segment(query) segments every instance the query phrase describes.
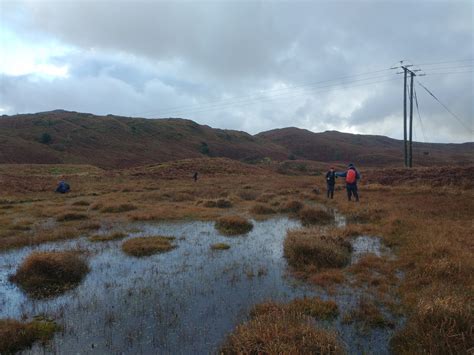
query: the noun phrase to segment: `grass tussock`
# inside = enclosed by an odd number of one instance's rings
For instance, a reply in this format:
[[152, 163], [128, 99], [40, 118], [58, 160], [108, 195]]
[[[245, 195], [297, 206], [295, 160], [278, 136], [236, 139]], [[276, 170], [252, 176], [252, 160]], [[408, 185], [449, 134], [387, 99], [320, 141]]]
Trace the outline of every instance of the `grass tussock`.
[[274, 209], [267, 205], [260, 203], [256, 203], [258, 204], [253, 205], [250, 211], [252, 214], [261, 215], [267, 215], [276, 213], [276, 211]]
[[137, 207], [135, 205], [126, 203], [124, 204], [123, 204], [112, 206], [107, 206], [102, 208], [101, 211], [103, 213], [120, 213], [132, 211], [137, 209]]
[[152, 236], [150, 237], [140, 237], [132, 238], [126, 241], [122, 245], [122, 250], [127, 254], [131, 256], [140, 257], [148, 256], [156, 254], [170, 251], [177, 246], [171, 243], [175, 239], [174, 237], [158, 236]]
[[304, 205], [301, 201], [295, 200], [290, 200], [286, 202], [280, 207], [280, 212], [285, 213], [289, 213], [296, 214], [300, 212], [303, 209]]
[[216, 244], [212, 244], [211, 247], [212, 250], [225, 250], [230, 249], [230, 245], [229, 245], [225, 243], [214, 243]]
[[66, 213], [59, 216], [55, 219], [59, 222], [64, 222], [73, 221], [84, 220], [88, 219], [88, 216], [86, 214], [78, 213], [74, 213], [70, 212], [72, 213]]
[[420, 299], [414, 311], [410, 316], [407, 322], [407, 326], [403, 329], [397, 332], [391, 341], [392, 352], [399, 354], [424, 353], [441, 354], [467, 354], [473, 350], [474, 338], [474, 311], [472, 301], [472, 297], [459, 298], [449, 297], [435, 297], [428, 300]]
[[250, 232], [253, 228], [253, 224], [245, 218], [238, 216], [223, 216], [217, 220], [215, 224], [215, 228], [221, 233], [225, 235], [237, 235], [244, 234]]
[[257, 199], [259, 195], [257, 192], [247, 189], [239, 192], [238, 195], [242, 200], [247, 201], [252, 201]]
[[256, 314], [248, 321], [238, 326], [227, 338], [221, 349], [221, 354], [344, 354], [343, 346], [340, 343], [335, 332], [315, 327], [310, 318], [301, 313], [289, 311], [277, 308], [261, 314]]
[[251, 312], [251, 316], [258, 316], [276, 312], [300, 313], [314, 318], [327, 320], [335, 317], [339, 314], [337, 303], [331, 300], [325, 301], [318, 297], [305, 297], [295, 299], [288, 303], [267, 302], [256, 305]]
[[336, 284], [340, 284], [344, 282], [345, 278], [344, 273], [339, 269], [330, 269], [321, 271], [311, 275], [308, 279], [309, 282], [315, 285], [322, 287], [329, 287]]
[[385, 316], [380, 309], [375, 303], [374, 301], [363, 298], [359, 302], [358, 306], [347, 314], [345, 315], [343, 320], [345, 323], [349, 323], [356, 322], [361, 325], [365, 328], [373, 328], [394, 327], [394, 323]]
[[89, 268], [86, 262], [77, 252], [68, 251], [66, 252], [35, 252], [29, 255], [22, 263], [17, 270], [15, 274], [10, 276], [10, 281], [15, 283], [28, 294], [35, 298], [44, 298], [58, 295], [77, 286], [89, 271]]
[[334, 218], [332, 214], [326, 210], [321, 208], [307, 206], [300, 210], [298, 215], [303, 224], [307, 226], [309, 225], [322, 224], [328, 224], [332, 222]]
[[288, 232], [284, 242], [284, 254], [289, 264], [298, 271], [303, 271], [311, 269], [316, 270], [327, 268], [338, 268], [346, 266], [350, 262], [351, 244], [344, 238], [331, 231], [323, 231], [313, 228], [308, 229], [301, 229]]
[[0, 354], [13, 354], [29, 348], [36, 342], [46, 343], [48, 341], [52, 338], [54, 334], [59, 328], [54, 321], [39, 319], [28, 322], [22, 322], [12, 319], [0, 319]]
[[88, 238], [90, 242], [103, 242], [108, 241], [119, 240], [124, 238], [128, 235], [127, 234], [123, 232], [118, 231], [108, 234], [100, 234], [94, 235]]

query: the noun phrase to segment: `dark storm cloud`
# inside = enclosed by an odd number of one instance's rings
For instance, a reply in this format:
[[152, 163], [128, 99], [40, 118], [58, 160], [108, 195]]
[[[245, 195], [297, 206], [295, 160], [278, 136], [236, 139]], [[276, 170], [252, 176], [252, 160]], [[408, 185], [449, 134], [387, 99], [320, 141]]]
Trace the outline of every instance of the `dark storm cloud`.
[[[182, 115], [213, 126], [247, 130], [253, 133], [277, 127], [294, 126], [316, 130], [335, 129], [384, 134], [400, 138], [401, 81], [394, 81], [355, 87], [351, 86], [385, 80], [396, 75], [390, 71], [346, 79], [347, 88], [339, 91], [303, 90], [298, 85], [343, 77], [390, 67], [401, 58], [420, 63], [473, 58], [472, 3], [468, 1], [438, 1], [262, 2], [156, 2], [152, 1], [130, 2], [91, 1], [37, 2], [30, 1], [4, 4], [5, 21], [10, 28], [21, 29], [21, 34], [38, 32], [76, 48], [75, 52], [54, 60], [69, 65], [69, 78], [56, 78], [45, 85], [49, 94], [32, 78], [8, 79], [9, 93], [2, 87], [2, 101], [14, 112], [27, 109], [39, 111], [39, 107], [21, 100], [25, 93], [41, 96], [43, 106], [151, 117]], [[426, 76], [423, 81], [439, 94], [465, 122], [472, 127], [472, 74]], [[445, 127], [447, 113], [433, 100], [420, 94], [420, 104], [427, 119], [426, 128], [432, 130], [431, 140], [472, 141], [472, 134], [460, 125], [449, 125], [443, 134], [436, 134], [437, 127]], [[102, 100], [89, 97], [87, 92], [103, 95]], [[60, 96], [58, 88], [72, 87]], [[373, 77], [373, 81], [350, 81]], [[84, 85], [89, 85], [86, 93], [80, 92]]]

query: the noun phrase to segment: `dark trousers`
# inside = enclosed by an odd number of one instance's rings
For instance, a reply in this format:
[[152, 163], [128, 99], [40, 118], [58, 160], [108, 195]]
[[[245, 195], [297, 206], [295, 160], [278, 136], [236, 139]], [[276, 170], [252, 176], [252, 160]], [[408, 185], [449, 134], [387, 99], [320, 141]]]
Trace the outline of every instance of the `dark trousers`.
[[348, 200], [351, 201], [351, 197], [354, 196], [356, 201], [359, 201], [358, 191], [357, 188], [357, 184], [346, 184]]
[[334, 184], [329, 184], [328, 182], [327, 187], [327, 198], [329, 198], [333, 199], [334, 193]]

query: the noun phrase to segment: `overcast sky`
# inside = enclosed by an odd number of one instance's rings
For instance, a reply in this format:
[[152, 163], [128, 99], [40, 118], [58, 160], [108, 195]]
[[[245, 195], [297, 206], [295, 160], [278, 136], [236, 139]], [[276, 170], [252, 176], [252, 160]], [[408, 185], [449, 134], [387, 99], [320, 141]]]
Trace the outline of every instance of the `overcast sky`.
[[[114, 1], [110, 0], [14, 1], [0, 0], [0, 114], [26, 113], [62, 109], [99, 114], [112, 114], [153, 118], [181, 117], [214, 127], [243, 130], [253, 134], [269, 129], [294, 126], [318, 132], [333, 129], [346, 132], [385, 135], [396, 138], [402, 137], [403, 97], [403, 77], [390, 68], [405, 60], [426, 75], [416, 78], [415, 84], [421, 118], [414, 107], [414, 138], [419, 141], [446, 142], [473, 141], [473, 82], [474, 48], [473, 1], [287, 1], [219, 1], [213, 2], [185, 1]], [[450, 114], [423, 89], [416, 81], [425, 85], [457, 118]]]

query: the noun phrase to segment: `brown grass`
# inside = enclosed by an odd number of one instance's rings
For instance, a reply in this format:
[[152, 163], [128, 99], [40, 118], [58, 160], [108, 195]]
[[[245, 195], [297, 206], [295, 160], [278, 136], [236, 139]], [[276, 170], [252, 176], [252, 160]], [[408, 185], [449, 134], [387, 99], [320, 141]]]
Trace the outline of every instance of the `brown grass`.
[[250, 232], [253, 228], [253, 224], [244, 218], [239, 216], [223, 216], [217, 220], [215, 224], [215, 228], [221, 233], [225, 235], [235, 235], [244, 234]]
[[128, 212], [134, 210], [138, 209], [137, 208], [135, 205], [131, 204], [119, 204], [121, 205], [103, 207], [101, 210], [101, 212], [106, 213], [119, 213]]
[[15, 274], [10, 276], [10, 281], [17, 283], [22, 289], [34, 298], [44, 298], [58, 295], [78, 285], [89, 271], [89, 267], [82, 257], [76, 252], [34, 252], [27, 257], [18, 268]]
[[256, 305], [251, 312], [251, 316], [258, 316], [275, 312], [279, 312], [283, 311], [291, 313], [301, 313], [301, 314], [319, 319], [323, 319], [327, 320], [336, 317], [338, 314], [338, 306], [333, 300], [325, 301], [318, 297], [305, 297], [295, 299], [288, 303], [267, 302]]
[[339, 269], [330, 269], [322, 271], [312, 274], [308, 279], [308, 281], [315, 285], [322, 287], [327, 287], [331, 286], [335, 284], [340, 284], [344, 282], [345, 278], [344, 273]]
[[324, 209], [320, 208], [306, 206], [302, 209], [301, 209], [299, 213], [299, 217], [304, 225], [325, 224], [331, 223], [334, 219], [333, 215], [329, 212]]
[[11, 354], [30, 348], [35, 342], [39, 341], [45, 343], [52, 338], [54, 334], [59, 328], [54, 321], [38, 319], [28, 322], [22, 322], [12, 319], [0, 319], [0, 354]]
[[301, 229], [288, 232], [284, 242], [284, 254], [289, 264], [298, 271], [313, 270], [317, 270], [325, 268], [335, 268], [342, 267], [348, 264], [350, 260], [351, 244], [344, 238], [339, 236], [333, 232], [320, 230], [320, 229], [311, 228], [309, 229]]
[[350, 312], [344, 316], [344, 322], [349, 323], [356, 322], [360, 324], [366, 328], [374, 328], [393, 327], [394, 323], [385, 317], [380, 308], [376, 305], [374, 301], [363, 298], [359, 301], [358, 306]]
[[308, 317], [303, 314], [276, 308], [275, 310], [261, 314], [254, 315], [249, 321], [240, 325], [229, 335], [221, 349], [222, 354], [344, 354], [343, 348], [334, 332], [318, 328], [314, 326]]
[[153, 255], [158, 253], [162, 253], [167, 252], [177, 247], [170, 242], [175, 239], [174, 237], [158, 236], [152, 236], [150, 237], [138, 237], [129, 239], [122, 244], [122, 249], [126, 254], [137, 257], [141, 257]]

